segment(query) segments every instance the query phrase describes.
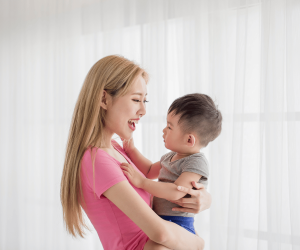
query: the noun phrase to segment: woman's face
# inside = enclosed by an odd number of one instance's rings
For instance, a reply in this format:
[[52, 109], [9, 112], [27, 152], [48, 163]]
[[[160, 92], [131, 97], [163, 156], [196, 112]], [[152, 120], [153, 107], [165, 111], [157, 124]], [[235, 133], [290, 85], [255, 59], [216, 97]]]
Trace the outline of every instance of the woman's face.
[[127, 93], [123, 96], [118, 97], [113, 100], [110, 98], [108, 103], [105, 124], [105, 129], [111, 134], [116, 133], [122, 138], [127, 140], [131, 138], [136, 125], [141, 117], [146, 114], [146, 109], [145, 102], [146, 104], [147, 87], [146, 83], [143, 77], [139, 76], [132, 84], [132, 86], [128, 89]]

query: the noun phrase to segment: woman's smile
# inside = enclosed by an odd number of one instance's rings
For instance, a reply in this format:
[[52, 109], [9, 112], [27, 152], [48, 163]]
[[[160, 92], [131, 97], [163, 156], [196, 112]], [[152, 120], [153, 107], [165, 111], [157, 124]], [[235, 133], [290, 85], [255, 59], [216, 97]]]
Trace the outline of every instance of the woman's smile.
[[135, 119], [131, 119], [128, 121], [128, 125], [130, 129], [134, 131], [136, 127], [136, 123], [137, 125], [139, 121], [139, 118]]
[[128, 124], [129, 128], [133, 131], [135, 130], [135, 122], [134, 121], [130, 121], [129, 119]]

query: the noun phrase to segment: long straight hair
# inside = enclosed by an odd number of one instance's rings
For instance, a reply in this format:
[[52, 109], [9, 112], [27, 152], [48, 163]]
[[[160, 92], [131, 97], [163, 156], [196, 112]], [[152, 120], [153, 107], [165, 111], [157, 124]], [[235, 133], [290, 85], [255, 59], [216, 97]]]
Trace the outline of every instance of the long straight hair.
[[[83, 217], [81, 205], [84, 204], [84, 198], [82, 192], [80, 172], [82, 156], [89, 146], [95, 147], [97, 143], [101, 142], [103, 137], [103, 129], [105, 125], [105, 110], [101, 108], [100, 104], [102, 100], [103, 89], [114, 98], [124, 95], [133, 83], [136, 77], [140, 75], [148, 82], [148, 73], [133, 62], [120, 56], [113, 55], [102, 58], [92, 66], [86, 77], [75, 106], [69, 133], [61, 182], [61, 190], [60, 195], [63, 211], [63, 216], [67, 231], [74, 236], [80, 235], [82, 238], [84, 235], [84, 228], [88, 229]], [[94, 159], [93, 161], [93, 174], [94, 172]]]

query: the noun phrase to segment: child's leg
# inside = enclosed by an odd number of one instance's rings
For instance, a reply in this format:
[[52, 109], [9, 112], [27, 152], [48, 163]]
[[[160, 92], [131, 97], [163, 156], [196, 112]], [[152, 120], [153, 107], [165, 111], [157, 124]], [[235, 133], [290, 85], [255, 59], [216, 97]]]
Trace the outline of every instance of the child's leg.
[[144, 250], [168, 250], [171, 248], [168, 248], [153, 241], [149, 239], [145, 245], [144, 248]]

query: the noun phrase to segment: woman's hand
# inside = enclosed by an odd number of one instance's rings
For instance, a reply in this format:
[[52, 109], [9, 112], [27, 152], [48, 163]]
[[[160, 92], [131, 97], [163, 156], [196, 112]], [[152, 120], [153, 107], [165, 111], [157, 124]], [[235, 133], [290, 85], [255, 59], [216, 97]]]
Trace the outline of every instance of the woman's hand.
[[121, 163], [121, 167], [123, 171], [123, 172], [127, 177], [132, 184], [133, 185], [138, 188], [142, 188], [143, 184], [143, 183], [146, 179], [145, 177], [141, 175], [141, 173], [136, 170], [133, 166], [127, 163]]
[[123, 147], [124, 151], [128, 154], [129, 153], [135, 149], [134, 141], [133, 138], [128, 139], [130, 140], [126, 140], [122, 138], [121, 139], [123, 143]]
[[212, 199], [210, 193], [209, 194], [203, 185], [204, 184], [198, 183], [197, 183], [193, 181], [192, 184], [197, 190], [195, 190], [188, 188], [180, 186], [177, 187], [178, 190], [187, 193], [191, 195], [191, 198], [182, 198], [178, 200], [170, 202], [177, 204], [183, 208], [174, 208], [171, 210], [176, 211], [194, 213], [196, 214], [207, 209], [211, 206]]

